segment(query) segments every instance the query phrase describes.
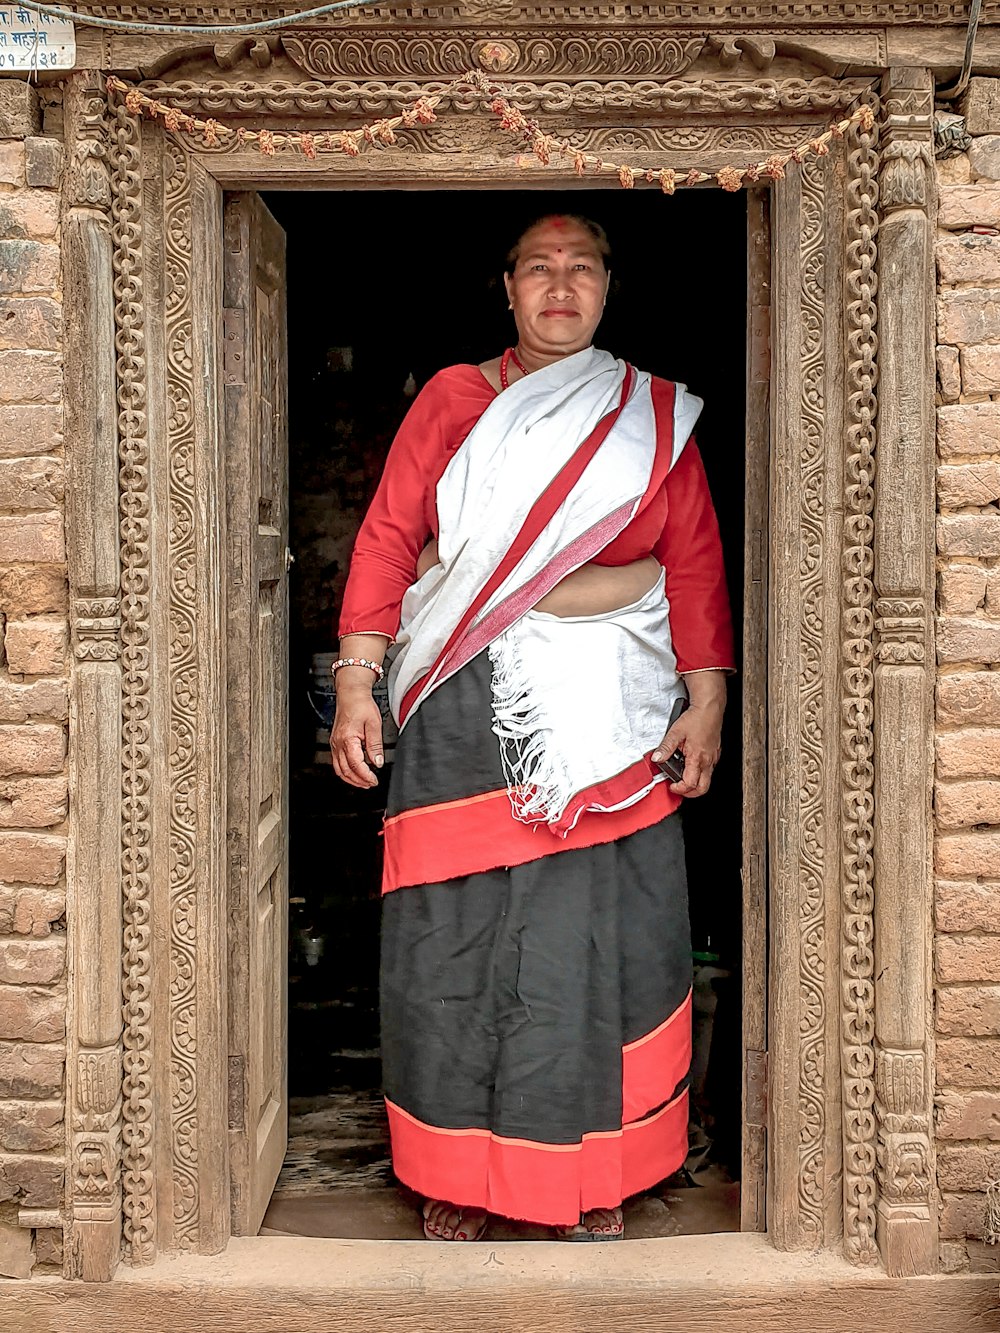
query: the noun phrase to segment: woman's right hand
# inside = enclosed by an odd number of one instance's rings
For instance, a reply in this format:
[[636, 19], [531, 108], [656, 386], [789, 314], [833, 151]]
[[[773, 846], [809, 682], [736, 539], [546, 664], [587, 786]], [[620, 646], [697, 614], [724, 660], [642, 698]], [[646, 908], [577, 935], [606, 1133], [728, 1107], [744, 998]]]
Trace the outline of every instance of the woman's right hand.
[[331, 736], [331, 747], [334, 771], [342, 780], [358, 788], [367, 789], [377, 786], [378, 780], [376, 774], [366, 761], [366, 755], [375, 769], [380, 769], [384, 762], [381, 712], [373, 698], [370, 685], [356, 685], [338, 681], [335, 716]]

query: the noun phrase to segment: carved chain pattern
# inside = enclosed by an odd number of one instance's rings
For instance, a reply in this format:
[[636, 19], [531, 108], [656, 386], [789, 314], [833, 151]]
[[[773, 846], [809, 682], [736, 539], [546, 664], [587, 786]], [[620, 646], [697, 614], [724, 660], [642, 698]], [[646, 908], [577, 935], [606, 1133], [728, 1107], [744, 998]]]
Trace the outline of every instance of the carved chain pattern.
[[195, 522], [194, 429], [192, 402], [191, 236], [192, 218], [188, 154], [166, 135], [164, 153], [166, 386], [168, 403], [169, 621], [169, 919], [170, 941], [169, 1014], [173, 1199], [173, 1240], [178, 1249], [193, 1249], [197, 1246], [199, 1213], [197, 1129], [197, 1008], [196, 977], [197, 915], [196, 881], [197, 801], [196, 736], [198, 691]]
[[843, 928], [841, 1057], [843, 1086], [845, 1247], [848, 1258], [859, 1264], [877, 1263], [874, 1088], [873, 819], [873, 528], [877, 374], [876, 295], [878, 164], [878, 125], [855, 138], [848, 155], [847, 220], [848, 451], [846, 461], [843, 572], [841, 719], [843, 775], [842, 818]]
[[822, 721], [823, 695], [823, 569], [824, 503], [823, 499], [826, 360], [824, 343], [826, 287], [826, 172], [822, 161], [808, 160], [802, 164], [800, 305], [802, 324], [801, 457], [801, 496], [799, 526], [802, 609], [799, 638], [800, 806], [799, 818], [801, 871], [799, 917], [800, 942], [799, 1095], [799, 1215], [802, 1231], [815, 1243], [821, 1243], [823, 1226], [825, 1112], [824, 879], [824, 780], [826, 767]]
[[[536, 82], [520, 80], [507, 83], [507, 94], [522, 112], [551, 114], [610, 111], [629, 114], [660, 112], [690, 113], [771, 112], [776, 110], [833, 111], [855, 103], [866, 81], [838, 80], [824, 76], [813, 79], [709, 80], [595, 80]], [[277, 80], [266, 85], [250, 82], [148, 80], [138, 85], [144, 94], [179, 110], [207, 115], [254, 113], [324, 115], [332, 113], [365, 116], [407, 110], [419, 96], [440, 97], [439, 109], [473, 113], [481, 108], [481, 95], [473, 89], [454, 88], [450, 80], [359, 80], [343, 78], [327, 82], [309, 81], [298, 83]]]
[[141, 245], [142, 216], [139, 133], [136, 121], [120, 106], [109, 109], [113, 134], [112, 219], [118, 403], [122, 618], [122, 739], [123, 1025], [123, 1200], [125, 1244], [134, 1263], [150, 1263], [154, 1256], [155, 1233], [152, 1088], [150, 876], [149, 853], [150, 788], [149, 663], [150, 522]]

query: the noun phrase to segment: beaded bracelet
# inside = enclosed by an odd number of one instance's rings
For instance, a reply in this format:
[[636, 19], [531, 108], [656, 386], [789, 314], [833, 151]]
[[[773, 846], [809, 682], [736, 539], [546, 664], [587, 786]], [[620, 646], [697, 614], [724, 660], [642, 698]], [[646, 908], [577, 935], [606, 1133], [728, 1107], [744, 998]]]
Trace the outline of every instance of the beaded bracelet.
[[339, 668], [347, 666], [360, 666], [368, 668], [372, 670], [376, 673], [376, 679], [381, 681], [385, 673], [383, 667], [376, 662], [365, 659], [350, 657], [352, 658], [340, 659], [334, 662], [331, 667], [331, 674], [334, 676]]

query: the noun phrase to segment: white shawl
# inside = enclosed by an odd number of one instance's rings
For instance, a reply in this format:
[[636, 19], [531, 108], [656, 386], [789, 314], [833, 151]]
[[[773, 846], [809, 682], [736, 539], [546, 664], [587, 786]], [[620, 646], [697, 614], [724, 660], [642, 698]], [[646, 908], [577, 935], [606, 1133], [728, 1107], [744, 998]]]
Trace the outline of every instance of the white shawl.
[[[634, 605], [600, 616], [559, 618], [530, 609], [563, 577], [598, 554], [634, 518], [649, 484], [657, 445], [650, 375], [636, 372], [605, 352], [590, 348], [522, 378], [491, 402], [448, 465], [437, 486], [439, 562], [407, 591], [389, 686], [391, 707], [402, 728], [424, 698], [485, 647], [493, 663], [494, 720], [515, 815], [526, 822], [543, 821], [563, 833], [570, 805], [572, 823], [583, 809], [616, 809], [638, 800], [662, 776], [656, 771], [643, 775], [642, 788], [611, 804], [601, 804], [601, 793], [585, 793], [628, 769], [662, 739], [674, 698], [681, 690], [671, 646], [663, 579]], [[532, 508], [599, 425], [620, 406], [624, 390], [628, 398], [578, 481], [540, 531], [532, 526]], [[678, 384], [675, 391], [672, 467], [688, 438], [703, 404]], [[497, 573], [524, 524], [531, 539], [521, 559], [498, 581]], [[478, 599], [482, 604], [462, 628], [469, 609]], [[485, 599], [481, 595], [491, 580], [497, 584]]]

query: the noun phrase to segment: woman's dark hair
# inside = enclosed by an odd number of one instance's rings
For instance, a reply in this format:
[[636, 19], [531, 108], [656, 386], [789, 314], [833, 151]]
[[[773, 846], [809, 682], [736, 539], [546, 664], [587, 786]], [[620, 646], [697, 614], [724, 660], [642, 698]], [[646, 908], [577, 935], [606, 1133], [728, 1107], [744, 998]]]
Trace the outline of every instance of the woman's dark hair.
[[534, 219], [530, 224], [523, 228], [507, 254], [504, 270], [508, 276], [512, 275], [516, 266], [524, 239], [532, 231], [544, 223], [557, 219], [562, 223], [576, 225], [588, 233], [593, 240], [606, 272], [611, 270], [611, 248], [606, 232], [600, 224], [582, 215], [570, 214], [548, 214]]

